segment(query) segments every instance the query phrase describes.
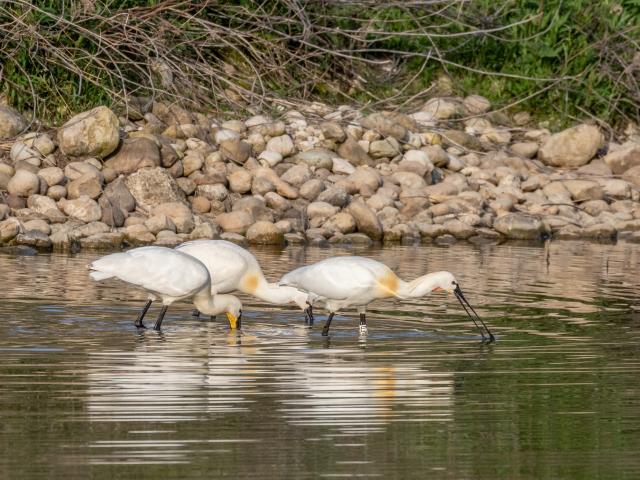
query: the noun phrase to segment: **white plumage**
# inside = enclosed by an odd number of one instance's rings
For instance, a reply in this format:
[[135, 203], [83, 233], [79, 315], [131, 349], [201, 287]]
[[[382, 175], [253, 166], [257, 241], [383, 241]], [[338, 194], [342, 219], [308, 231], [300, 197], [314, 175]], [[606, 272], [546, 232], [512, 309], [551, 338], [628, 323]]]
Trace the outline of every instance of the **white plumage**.
[[[382, 263], [369, 258], [354, 256], [328, 258], [316, 263], [293, 270], [282, 277], [280, 284], [292, 286], [318, 297], [319, 300], [324, 302], [330, 314], [323, 330], [323, 335], [328, 335], [331, 320], [336, 312], [354, 305], [360, 315], [360, 332], [366, 334], [366, 306], [374, 300], [394, 297], [403, 298], [421, 297], [431, 292], [441, 290], [454, 293], [478, 328], [480, 322], [488, 333], [488, 339], [493, 340], [493, 336], [484, 323], [477, 315], [464, 296], [453, 274], [443, 271], [427, 274], [409, 282], [403, 281], [388, 267]], [[471, 315], [467, 307], [474, 313], [475, 317]], [[486, 334], [481, 329], [483, 340]]]
[[223, 240], [196, 240], [184, 243], [176, 247], [177, 251], [193, 256], [204, 264], [208, 270], [212, 279], [212, 286], [218, 293], [229, 293], [237, 290], [254, 296], [270, 303], [280, 305], [295, 303], [303, 310], [307, 308], [308, 294], [290, 286], [283, 286], [267, 281], [257, 260], [249, 251], [233, 243]]
[[211, 279], [207, 268], [198, 260], [188, 255], [169, 248], [152, 246], [138, 248], [120, 253], [110, 254], [93, 262], [88, 266], [91, 270], [90, 277], [94, 280], [99, 281], [114, 277], [131, 284], [136, 285], [149, 292], [149, 299], [135, 324], [139, 327], [144, 327], [142, 320], [155, 296], [162, 298], [163, 307], [153, 329], [159, 330], [167, 307], [179, 299], [191, 298], [199, 310], [210, 315], [226, 312], [232, 327], [236, 326], [234, 317], [240, 316], [241, 305], [238, 299], [230, 295], [217, 295], [211, 284]]

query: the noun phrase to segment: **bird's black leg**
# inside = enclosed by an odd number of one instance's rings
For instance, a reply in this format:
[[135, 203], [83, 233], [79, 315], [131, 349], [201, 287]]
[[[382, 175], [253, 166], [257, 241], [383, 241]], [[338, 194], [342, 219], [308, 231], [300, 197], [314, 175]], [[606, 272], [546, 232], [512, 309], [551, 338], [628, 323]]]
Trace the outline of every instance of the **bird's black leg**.
[[367, 334], [368, 330], [367, 327], [366, 318], [366, 314], [364, 313], [360, 313], [360, 317], [359, 332], [361, 334]]
[[194, 309], [193, 311], [192, 309], [192, 317], [199, 319], [200, 315], [200, 311], [198, 309]]
[[149, 299], [141, 311], [137, 319], [134, 324], [135, 327], [140, 328], [146, 328], [144, 324], [143, 323], [143, 319], [145, 315], [150, 307], [152, 303], [152, 299]]
[[210, 315], [210, 321], [216, 321], [216, 315]]
[[166, 312], [169, 306], [165, 305], [164, 305], [161, 310], [156, 320], [156, 322], [153, 328], [155, 331], [159, 331], [161, 329], [161, 325]]
[[331, 312], [328, 317], [326, 322], [323, 328], [322, 335], [324, 336], [328, 336], [329, 331], [331, 322], [334, 316], [334, 312]]
[[312, 306], [311, 304], [308, 304], [308, 307], [304, 310], [305, 316], [305, 324], [307, 324], [311, 326], [313, 325], [314, 321]]

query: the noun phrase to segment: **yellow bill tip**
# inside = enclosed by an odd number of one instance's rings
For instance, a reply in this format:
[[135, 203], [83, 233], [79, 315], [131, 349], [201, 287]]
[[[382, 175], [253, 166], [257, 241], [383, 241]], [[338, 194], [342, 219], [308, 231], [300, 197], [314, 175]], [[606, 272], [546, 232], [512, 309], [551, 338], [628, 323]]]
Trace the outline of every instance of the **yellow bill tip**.
[[237, 327], [238, 319], [232, 314], [228, 312], [226, 314], [231, 329], [236, 329]]

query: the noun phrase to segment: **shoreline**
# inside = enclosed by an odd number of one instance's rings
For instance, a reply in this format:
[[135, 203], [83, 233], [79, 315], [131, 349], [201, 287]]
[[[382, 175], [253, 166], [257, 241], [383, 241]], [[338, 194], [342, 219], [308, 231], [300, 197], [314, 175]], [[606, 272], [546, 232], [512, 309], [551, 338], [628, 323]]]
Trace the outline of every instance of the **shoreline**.
[[22, 245], [45, 251], [116, 250], [130, 246], [153, 245], [174, 246], [187, 240], [223, 238], [243, 245], [335, 245], [450, 244], [462, 241], [476, 244], [567, 239], [640, 242], [640, 130], [629, 127], [621, 143], [606, 140], [603, 133], [596, 125], [580, 124], [555, 134], [531, 122], [526, 111], [508, 115], [491, 109], [491, 104], [478, 94], [464, 98], [436, 96], [409, 114], [385, 111], [362, 114], [359, 109], [315, 104], [309, 112], [283, 111], [277, 119], [262, 115], [226, 121], [159, 102], [136, 100], [128, 111], [119, 115], [103, 106], [75, 116], [49, 134], [36, 132], [20, 133], [28, 125], [24, 117], [9, 107], [0, 105], [0, 137], [6, 149], [0, 156], [0, 246]]

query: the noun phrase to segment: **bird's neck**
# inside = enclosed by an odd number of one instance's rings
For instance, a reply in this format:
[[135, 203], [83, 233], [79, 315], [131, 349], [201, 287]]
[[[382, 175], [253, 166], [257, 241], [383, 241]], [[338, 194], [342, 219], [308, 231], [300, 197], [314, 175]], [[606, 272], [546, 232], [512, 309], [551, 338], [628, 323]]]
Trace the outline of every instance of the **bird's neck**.
[[217, 315], [225, 312], [227, 308], [228, 300], [229, 295], [219, 294], [212, 296], [210, 292], [210, 287], [206, 287], [206, 288], [197, 293], [193, 298], [194, 306], [202, 313], [206, 315]]
[[437, 278], [432, 274], [427, 274], [408, 282], [400, 281], [397, 296], [401, 298], [414, 298], [421, 297], [433, 291], [437, 286]]
[[301, 293], [293, 287], [287, 286], [281, 286], [277, 284], [264, 281], [259, 284], [253, 295], [265, 301], [273, 304], [282, 305], [290, 303], [295, 301], [295, 297]]

